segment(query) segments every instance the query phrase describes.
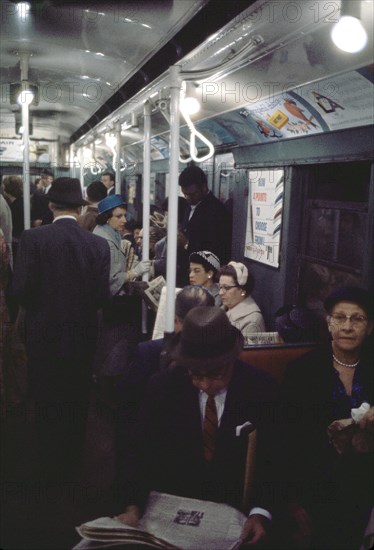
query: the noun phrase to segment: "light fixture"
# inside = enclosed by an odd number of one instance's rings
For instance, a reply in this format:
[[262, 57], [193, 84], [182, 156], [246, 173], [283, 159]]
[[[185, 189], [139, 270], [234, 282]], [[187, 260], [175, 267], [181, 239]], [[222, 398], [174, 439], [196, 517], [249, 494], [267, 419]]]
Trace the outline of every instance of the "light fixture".
[[331, 38], [335, 45], [340, 49], [348, 53], [355, 53], [361, 51], [365, 46], [367, 42], [367, 33], [360, 20], [360, 14], [361, 4], [360, 0], [341, 0], [341, 13], [339, 22], [334, 26], [331, 32]]
[[23, 81], [22, 83], [21, 90], [18, 95], [17, 100], [17, 101], [20, 105], [24, 104], [29, 105], [31, 104], [34, 98], [34, 93], [30, 86], [29, 86], [27, 81]]
[[181, 109], [186, 112], [190, 115], [196, 114], [200, 109], [200, 104], [199, 100], [195, 97], [196, 91], [196, 85], [192, 82], [184, 81], [182, 85], [181, 94]]
[[139, 132], [140, 131], [138, 119], [138, 117], [135, 112], [131, 113], [131, 130], [135, 132]]

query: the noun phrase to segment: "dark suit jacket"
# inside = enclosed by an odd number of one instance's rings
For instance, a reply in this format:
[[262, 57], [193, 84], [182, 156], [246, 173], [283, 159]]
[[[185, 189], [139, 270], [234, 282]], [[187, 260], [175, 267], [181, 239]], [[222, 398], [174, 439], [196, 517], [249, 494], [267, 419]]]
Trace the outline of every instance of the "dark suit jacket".
[[43, 225], [49, 224], [53, 222], [53, 214], [49, 207], [49, 200], [48, 198], [41, 189], [36, 189], [32, 197], [31, 204], [31, 221], [41, 219]]
[[102, 239], [81, 228], [74, 219], [64, 218], [51, 224], [23, 232], [19, 244], [13, 283], [13, 292], [26, 310], [25, 323], [27, 352], [29, 361], [31, 381], [40, 398], [54, 392], [59, 392], [62, 386], [67, 393], [72, 376], [76, 381], [82, 375], [82, 381], [87, 379], [87, 370], [95, 350], [96, 336], [96, 312], [101, 306], [109, 294], [109, 276], [110, 254], [108, 244]]
[[193, 385], [185, 370], [177, 367], [173, 371], [156, 374], [150, 381], [144, 401], [138, 430], [139, 442], [138, 470], [131, 480], [138, 479], [138, 484], [133, 483], [127, 491], [128, 503], [132, 501], [142, 506], [150, 489], [189, 497], [228, 503], [240, 509], [243, 490], [243, 478], [247, 447], [247, 436], [235, 437], [235, 427], [250, 420], [258, 429], [257, 486], [253, 492], [253, 504], [269, 509], [273, 508], [272, 494], [276, 477], [276, 401], [277, 391], [275, 382], [265, 373], [238, 360], [235, 364], [226, 399], [225, 408], [221, 421], [215, 455], [212, 463], [208, 468], [203, 457], [202, 426], [197, 389]]
[[190, 212], [190, 208], [186, 209], [185, 217], [183, 225], [183, 229], [188, 241], [188, 254], [198, 251], [204, 250], [208, 250], [216, 254], [220, 258], [221, 264], [225, 264], [231, 259], [231, 224], [228, 212], [224, 205], [210, 192], [207, 195], [196, 208], [193, 215], [188, 222], [188, 217]]

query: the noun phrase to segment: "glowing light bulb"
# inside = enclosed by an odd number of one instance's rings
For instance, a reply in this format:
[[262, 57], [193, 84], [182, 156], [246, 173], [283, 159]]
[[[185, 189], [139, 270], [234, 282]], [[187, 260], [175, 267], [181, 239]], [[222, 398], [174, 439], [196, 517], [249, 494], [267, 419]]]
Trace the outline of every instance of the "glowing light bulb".
[[198, 100], [196, 98], [192, 97], [185, 97], [183, 100], [183, 108], [189, 115], [196, 114], [200, 109], [200, 104]]
[[331, 37], [335, 45], [342, 50], [349, 53], [355, 53], [361, 51], [365, 46], [367, 42], [367, 34], [361, 22], [358, 18], [347, 15], [344, 15], [333, 28], [331, 32]]

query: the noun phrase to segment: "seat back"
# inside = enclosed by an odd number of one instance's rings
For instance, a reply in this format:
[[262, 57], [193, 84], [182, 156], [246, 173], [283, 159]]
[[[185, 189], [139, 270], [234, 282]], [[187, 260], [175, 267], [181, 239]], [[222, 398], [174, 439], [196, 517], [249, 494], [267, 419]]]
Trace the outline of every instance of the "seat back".
[[311, 350], [317, 345], [314, 343], [295, 343], [290, 344], [253, 345], [244, 348], [240, 355], [240, 359], [269, 373], [280, 382], [282, 382], [289, 363]]

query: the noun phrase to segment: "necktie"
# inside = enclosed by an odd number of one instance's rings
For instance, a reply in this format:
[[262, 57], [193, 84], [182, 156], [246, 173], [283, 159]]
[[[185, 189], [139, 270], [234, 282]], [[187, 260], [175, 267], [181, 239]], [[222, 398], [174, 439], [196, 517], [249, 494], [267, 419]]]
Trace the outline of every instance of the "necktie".
[[218, 429], [218, 421], [215, 400], [213, 396], [209, 396], [206, 404], [204, 421], [203, 428], [203, 443], [204, 457], [207, 462], [211, 462], [215, 451], [216, 441], [216, 437]]

